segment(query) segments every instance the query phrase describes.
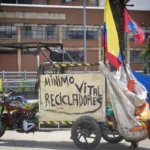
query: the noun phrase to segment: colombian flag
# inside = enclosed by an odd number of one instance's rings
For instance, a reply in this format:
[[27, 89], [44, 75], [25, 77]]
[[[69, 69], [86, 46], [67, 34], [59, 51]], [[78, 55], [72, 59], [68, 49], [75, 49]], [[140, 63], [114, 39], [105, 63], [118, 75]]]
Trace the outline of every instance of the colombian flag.
[[113, 20], [113, 16], [110, 5], [109, 0], [106, 0], [105, 4], [104, 15], [104, 26], [103, 37], [104, 35], [103, 43], [106, 50], [106, 59], [113, 65], [118, 69], [120, 68], [118, 67], [120, 67], [122, 63], [122, 59], [121, 57], [119, 44], [118, 35], [116, 28], [114, 18]]

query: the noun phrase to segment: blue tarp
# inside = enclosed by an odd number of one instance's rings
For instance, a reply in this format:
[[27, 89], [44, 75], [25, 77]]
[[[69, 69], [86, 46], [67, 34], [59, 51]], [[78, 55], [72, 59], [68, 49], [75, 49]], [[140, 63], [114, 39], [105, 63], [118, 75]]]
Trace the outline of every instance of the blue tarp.
[[139, 82], [143, 85], [144, 85], [148, 92], [147, 99], [147, 100], [149, 103], [150, 105], [150, 76], [142, 74], [143, 73], [139, 73], [132, 70], [133, 75], [134, 75]]

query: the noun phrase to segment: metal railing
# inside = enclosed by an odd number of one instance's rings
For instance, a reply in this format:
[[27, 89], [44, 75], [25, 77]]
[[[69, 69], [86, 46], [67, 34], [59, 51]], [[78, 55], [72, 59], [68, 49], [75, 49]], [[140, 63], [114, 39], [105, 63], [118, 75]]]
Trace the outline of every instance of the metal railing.
[[3, 92], [7, 92], [11, 89], [15, 91], [15, 95], [20, 96], [22, 96], [27, 99], [37, 99], [37, 95], [35, 95], [35, 88], [36, 80], [26, 80], [18, 81], [20, 80], [16, 81], [18, 80], [8, 81], [4, 81], [6, 80], [2, 81], [2, 90]]
[[7, 90], [12, 89], [19, 92], [30, 91], [34, 91], [35, 89], [36, 80], [26, 80], [22, 81], [2, 81], [2, 85], [3, 91], [9, 91]]
[[[7, 80], [11, 81], [12, 79], [12, 81], [17, 80], [21, 81], [24, 80], [28, 80], [32, 79], [30, 80], [35, 80], [37, 76], [37, 72], [31, 72], [24, 70], [26, 71], [18, 72], [12, 72], [4, 71], [4, 70], [0, 72], [0, 79], [1, 77], [3, 81], [7, 81]], [[70, 70], [67, 72], [65, 73], [78, 73], [76, 74], [84, 73], [84, 71], [76, 71]], [[87, 73], [97, 73], [100, 71], [89, 71], [91, 70], [87, 71]], [[138, 71], [136, 72], [143, 73], [143, 71], [142, 71]], [[150, 74], [146, 74], [149, 75], [150, 77]]]
[[26, 70], [21, 72], [8, 72], [3, 70], [3, 71], [0, 72], [0, 77], [1, 77], [3, 81], [8, 80], [20, 80], [35, 79], [37, 76], [37, 72], [27, 72]]
[[[8, 90], [12, 89], [16, 91], [18, 95], [20, 95], [28, 99], [37, 99], [37, 97], [35, 95], [35, 86], [36, 82], [37, 72], [26, 72], [28, 71], [20, 72], [9, 72], [3, 71], [1, 72], [0, 73], [0, 78], [2, 78], [2, 86], [3, 92], [7, 92]], [[66, 73], [70, 74], [71, 73], [80, 74], [85, 72], [83, 71], [74, 71], [68, 70]], [[101, 72], [99, 71], [88, 71], [85, 73], [92, 73], [96, 74]], [[150, 96], [149, 97], [150, 99]]]
[[5, 92], [9, 92], [7, 91], [11, 89], [15, 91], [16, 91], [16, 95], [18, 95], [22, 96], [27, 99], [37, 99], [37, 96], [35, 96], [35, 86], [36, 82], [37, 72], [29, 72], [25, 71], [21, 72], [13, 72], [1, 71], [0, 74], [0, 78], [2, 78], [2, 91]]

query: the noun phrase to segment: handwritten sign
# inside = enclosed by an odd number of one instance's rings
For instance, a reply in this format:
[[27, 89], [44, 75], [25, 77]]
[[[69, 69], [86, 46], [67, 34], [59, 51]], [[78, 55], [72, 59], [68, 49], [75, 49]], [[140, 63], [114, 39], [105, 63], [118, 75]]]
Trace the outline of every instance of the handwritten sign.
[[100, 121], [104, 119], [103, 105], [102, 96], [102, 74], [53, 74], [51, 75], [41, 75], [40, 84], [41, 93], [40, 104], [40, 120], [43, 121], [55, 120], [64, 121], [73, 121], [82, 116], [90, 116]]

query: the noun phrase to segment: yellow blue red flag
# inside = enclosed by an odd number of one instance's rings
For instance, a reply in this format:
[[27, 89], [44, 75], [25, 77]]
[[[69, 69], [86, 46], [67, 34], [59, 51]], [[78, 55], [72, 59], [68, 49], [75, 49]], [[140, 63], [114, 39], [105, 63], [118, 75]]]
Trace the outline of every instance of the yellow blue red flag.
[[118, 70], [122, 63], [122, 60], [120, 50], [118, 35], [115, 23], [112, 12], [110, 5], [109, 0], [105, 0], [104, 18], [104, 35], [103, 40], [104, 40], [103, 42], [105, 43], [103, 43], [106, 50], [106, 59], [113, 65], [114, 65]]

